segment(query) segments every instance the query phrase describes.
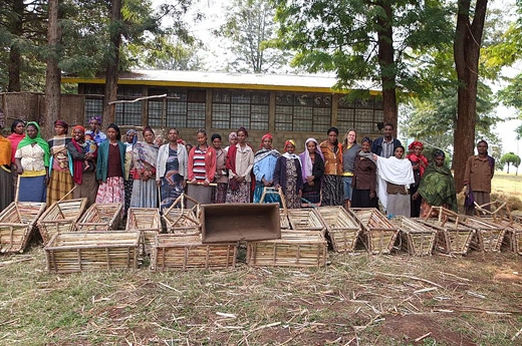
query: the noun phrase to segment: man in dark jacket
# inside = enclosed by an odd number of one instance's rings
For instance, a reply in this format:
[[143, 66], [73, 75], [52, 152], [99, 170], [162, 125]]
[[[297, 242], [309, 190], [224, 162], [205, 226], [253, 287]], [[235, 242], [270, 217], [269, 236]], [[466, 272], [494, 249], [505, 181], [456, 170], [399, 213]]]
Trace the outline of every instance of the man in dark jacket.
[[387, 158], [393, 156], [395, 149], [402, 144], [397, 138], [393, 138], [394, 125], [388, 123], [384, 125], [384, 136], [378, 138], [373, 141], [371, 149], [372, 152], [379, 156]]

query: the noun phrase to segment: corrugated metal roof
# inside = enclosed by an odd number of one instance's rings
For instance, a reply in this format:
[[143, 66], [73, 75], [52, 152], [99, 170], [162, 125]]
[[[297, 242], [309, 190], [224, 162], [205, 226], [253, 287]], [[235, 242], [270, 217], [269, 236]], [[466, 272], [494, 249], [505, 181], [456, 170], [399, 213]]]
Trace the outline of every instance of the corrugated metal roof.
[[[274, 74], [252, 74], [217, 72], [187, 71], [163, 70], [131, 70], [133, 71], [120, 74], [118, 83], [128, 85], [133, 84], [163, 86], [203, 87], [226, 88], [290, 90], [314, 91], [323, 92], [334, 92], [333, 87], [337, 81], [334, 77], [315, 75], [300, 75], [286, 74], [282, 75]], [[98, 84], [106, 82], [104, 77], [84, 78], [63, 76], [61, 82], [68, 83], [91, 83]], [[370, 90], [374, 92], [379, 92], [377, 88], [372, 88], [370, 82], [356, 83], [355, 89]]]

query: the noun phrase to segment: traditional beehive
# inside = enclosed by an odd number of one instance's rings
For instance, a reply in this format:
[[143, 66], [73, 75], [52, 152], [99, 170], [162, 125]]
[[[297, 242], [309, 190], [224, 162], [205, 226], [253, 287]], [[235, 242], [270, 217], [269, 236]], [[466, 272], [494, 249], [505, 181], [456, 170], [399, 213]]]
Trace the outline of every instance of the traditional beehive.
[[27, 202], [13, 202], [0, 213], [0, 253], [6, 253], [23, 252], [28, 244], [37, 221], [45, 209], [45, 203]]
[[152, 254], [154, 243], [155, 245], [155, 236], [160, 233], [162, 228], [160, 214], [158, 208], [128, 208], [127, 216], [126, 231], [139, 231], [141, 235], [141, 239], [140, 256], [146, 256]]
[[260, 241], [251, 241], [247, 242], [247, 263], [251, 266], [271, 266], [294, 267], [321, 267], [326, 265], [327, 259], [327, 243], [322, 231], [282, 230], [280, 239]]
[[114, 231], [92, 232], [82, 232], [56, 233], [45, 247], [45, 251], [48, 271], [58, 273], [67, 273], [83, 271], [116, 270], [125, 269], [133, 269], [137, 268], [138, 247], [140, 240], [140, 232]]
[[350, 210], [362, 228], [362, 238], [368, 252], [372, 254], [390, 254], [392, 250], [398, 234], [398, 228], [390, 223], [390, 222], [377, 208], [352, 208]]
[[290, 224], [292, 230], [303, 230], [318, 231], [325, 232], [325, 226], [318, 212], [314, 209], [288, 209], [287, 213]]
[[164, 234], [160, 234], [156, 236], [155, 243], [151, 259], [151, 270], [164, 271], [170, 269], [180, 269], [184, 270], [191, 269], [214, 269], [235, 267], [237, 254], [238, 243], [228, 243], [202, 244], [200, 235]]
[[421, 222], [420, 219], [407, 218], [402, 216], [400, 217], [396, 217], [390, 221], [399, 228], [399, 235], [401, 243], [400, 245], [401, 249], [406, 251], [413, 256], [431, 256], [433, 249], [437, 232], [435, 229], [428, 226]]
[[[162, 217], [165, 223], [167, 233], [180, 234], [197, 234], [201, 233], [200, 208], [200, 204], [194, 199], [184, 194], [181, 194], [170, 207], [164, 209]], [[186, 200], [192, 201], [194, 205], [190, 208], [186, 208]]]
[[353, 216], [346, 211], [343, 207], [337, 206], [328, 206], [324, 207], [320, 207], [316, 209], [322, 220], [332, 244], [332, 246], [335, 252], [354, 252], [358, 240], [362, 229]]
[[452, 211], [442, 207], [432, 207], [429, 215], [438, 215], [438, 218], [430, 218], [422, 219], [423, 223], [437, 230], [435, 249], [440, 252], [453, 255], [463, 255], [467, 253], [469, 249], [471, 241], [475, 235], [476, 231], [464, 225], [461, 221], [462, 217]]
[[76, 227], [78, 231], [105, 231], [117, 229], [121, 218], [121, 212], [123, 207], [121, 203], [103, 203], [105, 204], [95, 203], [89, 207], [78, 222]]
[[82, 198], [78, 199], [73, 199], [54, 202], [40, 217], [37, 222], [40, 233], [45, 244], [47, 244], [54, 235], [58, 233], [72, 232], [76, 230], [76, 225], [86, 208], [87, 202], [87, 198]]
[[500, 252], [502, 243], [506, 232], [506, 227], [477, 217], [469, 217], [464, 221], [464, 225], [476, 231], [475, 235], [470, 242], [470, 248], [477, 251], [492, 252]]

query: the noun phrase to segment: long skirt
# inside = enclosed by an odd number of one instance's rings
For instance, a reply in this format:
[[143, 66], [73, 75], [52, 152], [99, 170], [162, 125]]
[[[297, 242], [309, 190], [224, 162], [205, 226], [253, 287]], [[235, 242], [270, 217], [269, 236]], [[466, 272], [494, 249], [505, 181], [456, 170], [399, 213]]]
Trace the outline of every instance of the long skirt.
[[226, 201], [226, 196], [228, 185], [228, 183], [217, 183], [217, 186], [212, 189], [212, 203], [225, 203]]
[[388, 215], [395, 215], [393, 216], [400, 215], [410, 217], [411, 208], [410, 203], [410, 194], [397, 194], [388, 194], [387, 205], [387, 211], [386, 211]]
[[308, 190], [310, 191], [303, 191], [302, 196], [301, 208], [302, 207], [317, 207], [321, 206], [321, 196], [320, 191]]
[[370, 198], [370, 192], [369, 188], [368, 190], [353, 189], [352, 194], [352, 198], [351, 205], [352, 207], [365, 208], [373, 207], [378, 208], [378, 198], [376, 197]]
[[[201, 204], [209, 204], [212, 202], [211, 195], [212, 191], [212, 187], [210, 186], [198, 185], [192, 184], [187, 186], [187, 195], [192, 198], [199, 202]], [[194, 202], [188, 200], [187, 205], [189, 208], [194, 206]]]
[[421, 206], [422, 202], [422, 198], [420, 195], [415, 199], [412, 198], [415, 193], [416, 193], [418, 189], [418, 185], [414, 185], [416, 186], [411, 187], [409, 191], [410, 196], [411, 210], [410, 216], [413, 217], [419, 217], [420, 215]]
[[45, 182], [45, 175], [42, 176], [32, 177], [25, 177], [21, 176], [20, 181], [18, 201], [29, 202], [46, 202], [46, 194], [47, 188]]
[[135, 179], [133, 184], [132, 193], [130, 204], [130, 207], [139, 208], [158, 208], [158, 197], [156, 181], [154, 179], [150, 179], [146, 181]]
[[76, 188], [73, 192], [73, 196], [75, 199], [80, 198], [87, 198], [87, 207], [88, 207], [96, 202], [96, 198], [98, 187], [98, 183], [96, 179], [95, 171], [85, 171], [82, 175], [82, 184], [75, 184]]
[[227, 191], [226, 199], [226, 203], [250, 203], [250, 187], [251, 183], [246, 181], [241, 182], [243, 183], [239, 183], [239, 189], [238, 189], [234, 191], [230, 189], [230, 185]]
[[[264, 190], [264, 186], [263, 182], [256, 182], [255, 188], [253, 194], [253, 203], [260, 203], [260, 200], [262, 196]], [[265, 194], [265, 195], [263, 203], [280, 203], [280, 198], [278, 194], [270, 193]]]
[[323, 179], [322, 194], [322, 206], [341, 206], [343, 203], [343, 198], [344, 190], [342, 176], [332, 175], [324, 175]]
[[[68, 170], [66, 171], [62, 171], [52, 170], [50, 175], [49, 184], [47, 188], [47, 199], [46, 197], [48, 207], [52, 205], [52, 203], [60, 200], [73, 188], [74, 184], [73, 178]], [[74, 195], [70, 194], [64, 199], [72, 199]]]
[[124, 203], [124, 181], [123, 177], [108, 177], [106, 182], [102, 182], [99, 186], [96, 198], [96, 203]]
[[0, 195], [0, 211], [4, 210], [14, 199], [14, 191], [12, 181], [12, 176], [11, 172], [9, 172], [0, 167], [0, 185], [2, 188], [2, 192]]
[[[180, 174], [176, 174], [172, 176], [174, 184], [170, 185], [166, 178], [163, 177], [161, 180], [161, 210], [166, 209], [164, 208], [169, 208], [184, 191], [183, 182], [183, 178]], [[181, 208], [181, 204], [175, 207]]]

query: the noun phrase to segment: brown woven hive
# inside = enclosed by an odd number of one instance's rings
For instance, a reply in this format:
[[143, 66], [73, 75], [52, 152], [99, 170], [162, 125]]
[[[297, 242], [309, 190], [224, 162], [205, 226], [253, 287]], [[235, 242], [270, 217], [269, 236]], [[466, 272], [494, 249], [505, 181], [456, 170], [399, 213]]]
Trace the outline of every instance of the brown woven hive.
[[127, 216], [126, 231], [140, 231], [141, 237], [140, 256], [147, 256], [152, 253], [155, 242], [155, 236], [161, 232], [162, 228], [160, 214], [158, 208], [131, 208], [128, 209]]
[[397, 217], [391, 220], [393, 224], [399, 228], [399, 235], [401, 242], [400, 246], [402, 250], [406, 251], [412, 256], [431, 256], [434, 246], [437, 231], [434, 229], [424, 224], [421, 220], [416, 218]]
[[390, 254], [392, 250], [398, 234], [398, 228], [391, 223], [377, 208], [351, 208], [350, 211], [362, 227], [362, 239], [368, 252], [372, 254]]
[[54, 235], [59, 233], [72, 232], [76, 230], [76, 225], [86, 208], [87, 202], [87, 198], [82, 198], [78, 199], [73, 199], [54, 202], [40, 217], [37, 222], [40, 233], [45, 244], [47, 244]]
[[337, 206], [328, 206], [324, 207], [320, 207], [316, 209], [322, 220], [325, 227], [333, 248], [335, 252], [345, 253], [346, 252], [354, 252], [358, 240], [362, 229], [359, 223], [355, 220], [353, 216], [346, 211], [343, 207]]
[[6, 253], [23, 252], [28, 244], [38, 219], [44, 211], [46, 204], [44, 203], [28, 202], [13, 202], [0, 213], [0, 253]]
[[76, 227], [78, 231], [104, 231], [112, 230], [117, 228], [121, 218], [121, 213], [123, 206], [121, 203], [109, 203], [103, 204], [95, 203], [89, 207], [78, 222]]

